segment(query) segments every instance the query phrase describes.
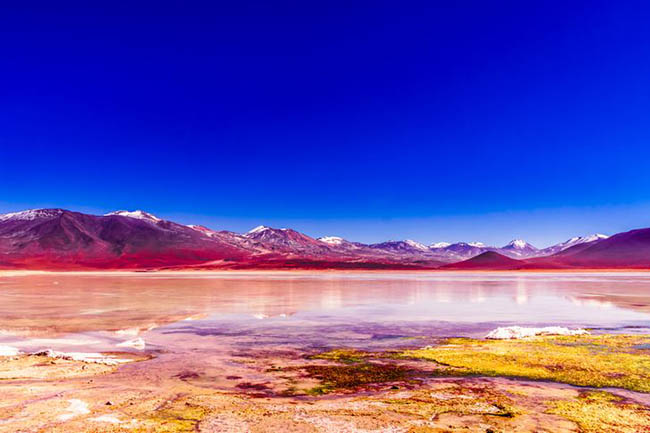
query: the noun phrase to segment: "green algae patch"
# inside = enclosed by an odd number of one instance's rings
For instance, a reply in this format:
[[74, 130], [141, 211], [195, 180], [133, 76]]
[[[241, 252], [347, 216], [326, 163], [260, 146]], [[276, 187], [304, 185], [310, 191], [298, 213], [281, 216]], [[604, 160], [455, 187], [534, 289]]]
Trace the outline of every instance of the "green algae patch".
[[581, 432], [586, 433], [627, 433], [650, 432], [650, 414], [645, 407], [638, 405], [621, 403], [621, 398], [606, 392], [584, 392], [576, 400], [569, 400], [553, 401], [548, 403], [550, 407], [548, 413], [561, 416], [577, 424]]
[[401, 353], [402, 357], [433, 361], [446, 368], [449, 375], [472, 375], [513, 377], [560, 382], [580, 386], [625, 388], [632, 391], [650, 392], [650, 350], [638, 348], [650, 342], [649, 336], [615, 335], [538, 337], [522, 340], [479, 340], [464, 338], [447, 339], [443, 345], [413, 350], [408, 350]]
[[307, 373], [308, 377], [316, 379], [320, 381], [321, 385], [308, 390], [307, 393], [313, 395], [320, 395], [339, 390], [353, 390], [368, 385], [395, 382], [407, 380], [414, 376], [416, 372], [409, 368], [393, 364], [385, 364], [365, 362], [348, 365], [309, 365], [300, 368]]

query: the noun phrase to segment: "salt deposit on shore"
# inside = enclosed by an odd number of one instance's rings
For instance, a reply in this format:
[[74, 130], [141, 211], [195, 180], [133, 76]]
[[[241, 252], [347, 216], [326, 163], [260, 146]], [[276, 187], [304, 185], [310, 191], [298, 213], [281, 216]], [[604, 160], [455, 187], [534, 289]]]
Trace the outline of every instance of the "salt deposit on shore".
[[137, 336], [140, 332], [140, 328], [129, 328], [125, 329], [122, 329], [115, 331], [115, 334], [119, 336]]
[[32, 354], [39, 356], [46, 356], [51, 358], [69, 360], [108, 365], [118, 365], [124, 363], [131, 362], [131, 359], [121, 359], [99, 353], [65, 352], [60, 352], [49, 349], [37, 352]]
[[587, 335], [590, 333], [583, 329], [577, 329], [573, 330], [565, 327], [556, 326], [539, 328], [531, 327], [509, 326], [511, 327], [500, 327], [495, 329], [488, 333], [485, 337], [487, 339], [503, 340], [508, 339], [518, 339], [542, 335], [559, 335], [563, 336], [578, 335]]
[[120, 424], [123, 422], [116, 417], [117, 416], [111, 415], [102, 415], [94, 418], [91, 418], [91, 421], [99, 422], [101, 423]]
[[144, 350], [145, 348], [145, 343], [144, 339], [140, 338], [136, 338], [136, 339], [129, 340], [118, 344], [115, 346], [120, 347], [129, 347], [134, 348], [138, 350]]
[[69, 399], [70, 406], [66, 409], [67, 413], [61, 415], [57, 418], [62, 421], [67, 421], [75, 417], [80, 415], [84, 415], [90, 413], [88, 408], [88, 404], [81, 400], [77, 399]]
[[20, 352], [17, 348], [9, 346], [6, 346], [0, 345], [0, 356], [4, 357], [15, 356], [19, 354]]

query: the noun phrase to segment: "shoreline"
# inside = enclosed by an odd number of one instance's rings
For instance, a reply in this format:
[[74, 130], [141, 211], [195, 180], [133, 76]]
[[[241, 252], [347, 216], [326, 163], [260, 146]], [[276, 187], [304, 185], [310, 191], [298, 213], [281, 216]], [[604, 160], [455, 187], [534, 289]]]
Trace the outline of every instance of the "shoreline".
[[[46, 359], [40, 354], [24, 354], [0, 358], [0, 373], [6, 376], [0, 387], [11, 404], [2, 408], [3, 421], [0, 433], [30, 429], [36, 431], [122, 432], [133, 431], [152, 433], [211, 431], [262, 433], [266, 431], [306, 432], [319, 431], [413, 432], [470, 431], [475, 433], [513, 431], [524, 433], [543, 431], [599, 433], [606, 431], [641, 431], [650, 424], [647, 374], [640, 366], [648, 355], [635, 347], [648, 341], [649, 336], [541, 336], [521, 340], [443, 339], [432, 345], [415, 344], [411, 347], [389, 347], [371, 351], [335, 347], [272, 352], [261, 350], [232, 354], [239, 362], [222, 369], [210, 358], [186, 361], [160, 354], [120, 365], [109, 366], [70, 359]], [[581, 374], [585, 347], [603, 348], [595, 362], [606, 370], [591, 376]], [[559, 361], [571, 367], [565, 371], [555, 367]], [[539, 354], [530, 366], [530, 354]], [[150, 389], [150, 380], [156, 380], [156, 389]], [[31, 384], [29, 389], [23, 386], [26, 380]], [[624, 362], [631, 356], [635, 363]]]
[[603, 268], [565, 269], [526, 269], [504, 270], [488, 269], [482, 270], [474, 269], [470, 270], [424, 269], [375, 269], [371, 270], [363, 269], [233, 269], [210, 270], [188, 269], [169, 270], [165, 269], [140, 270], [126, 269], [90, 270], [0, 270], [0, 277], [30, 276], [45, 275], [90, 276], [100, 276], [104, 275], [119, 276], [170, 275], [170, 276], [205, 275], [225, 276], [230, 275], [367, 275], [379, 275], [384, 274], [395, 275], [399, 274], [412, 275], [420, 275], [424, 274], [439, 275], [503, 274], [505, 275], [546, 274], [638, 274], [643, 275], [650, 274], [650, 269], [624, 268]]

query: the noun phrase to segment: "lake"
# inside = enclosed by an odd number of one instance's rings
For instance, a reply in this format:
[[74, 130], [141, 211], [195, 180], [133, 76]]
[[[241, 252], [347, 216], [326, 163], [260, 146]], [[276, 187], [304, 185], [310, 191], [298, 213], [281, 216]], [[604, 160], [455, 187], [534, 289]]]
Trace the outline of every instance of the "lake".
[[[486, 340], [450, 340], [445, 337], [482, 337], [493, 328], [504, 325], [585, 327], [593, 334], [629, 334], [616, 336], [590, 336], [580, 340], [536, 340], [521, 343], [535, 355], [518, 364], [528, 369], [531, 362], [548, 362], [548, 375], [588, 368], [587, 378], [607, 366], [602, 378], [613, 381], [626, 375], [646, 374], [616, 359], [644, 355], [650, 344], [650, 273], [539, 273], [365, 272], [77, 273], [4, 273], [0, 274], [0, 354], [18, 350], [24, 353], [0, 357], [0, 432], [32, 431], [153, 432], [383, 432], [437, 431], [450, 426], [467, 431], [578, 432], [570, 411], [561, 418], [547, 410], [559, 401], [569, 405], [586, 404], [584, 388], [551, 381], [533, 381], [507, 374], [466, 375], [448, 364], [403, 356], [411, 351], [423, 348], [439, 355], [451, 350], [475, 350], [454, 362], [469, 362], [491, 347], [499, 354], [499, 346], [482, 346]], [[650, 394], [645, 394], [645, 378], [626, 389], [615, 389], [614, 399], [638, 404], [621, 406], [612, 426], [632, 425], [630, 432], [649, 424]], [[535, 352], [536, 344], [556, 344], [547, 352], [562, 351], [564, 358], [545, 358], [545, 352]], [[584, 359], [570, 354], [594, 348]], [[594, 420], [608, 411], [598, 405]], [[594, 346], [594, 338], [602, 337], [605, 346]], [[104, 363], [104, 357], [119, 361], [118, 365]], [[93, 352], [100, 362], [86, 359]], [[495, 359], [510, 360], [503, 352]]]
[[0, 343], [32, 350], [47, 348], [66, 350], [73, 346], [87, 350], [109, 350], [125, 338], [142, 337], [149, 347], [184, 352], [200, 346], [203, 350], [228, 344], [244, 346], [249, 344], [326, 346], [333, 345], [364, 346], [381, 345], [392, 339], [420, 336], [480, 336], [499, 325], [556, 325], [602, 329], [611, 332], [646, 332], [650, 322], [650, 275], [646, 273], [443, 273], [353, 273], [229, 272], [182, 274], [151, 273], [18, 275], [0, 278]]

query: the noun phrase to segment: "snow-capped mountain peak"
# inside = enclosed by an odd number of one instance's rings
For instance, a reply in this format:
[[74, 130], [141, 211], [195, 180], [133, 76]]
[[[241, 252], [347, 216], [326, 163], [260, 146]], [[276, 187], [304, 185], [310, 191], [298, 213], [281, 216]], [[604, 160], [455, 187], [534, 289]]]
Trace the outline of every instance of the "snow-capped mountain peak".
[[604, 234], [596, 233], [582, 238], [584, 243], [593, 242], [599, 240], [606, 239], [610, 237]]
[[473, 247], [481, 248], [486, 246], [485, 245], [485, 244], [481, 242], [470, 242], [466, 244]]
[[64, 211], [61, 209], [32, 209], [23, 211], [8, 213], [0, 215], [0, 221], [13, 220], [21, 220], [25, 221], [61, 215]]
[[516, 240], [512, 240], [509, 244], [508, 242], [507, 247], [511, 247], [519, 249], [527, 248], [525, 247], [529, 245], [526, 241], [525, 241], [521, 239], [514, 239]]
[[332, 245], [340, 245], [344, 242], [343, 238], [334, 236], [328, 236], [324, 237], [321, 237], [316, 240], [318, 240], [327, 244]]
[[501, 254], [502, 254], [511, 258], [528, 258], [540, 255], [540, 250], [534, 246], [524, 240], [520, 239], [514, 239], [504, 246], [495, 250]]
[[609, 236], [602, 234], [593, 234], [587, 236], [573, 237], [564, 242], [561, 243], [548, 248], [546, 249], [552, 252], [558, 252], [567, 249], [576, 245], [594, 242], [600, 240], [607, 239]]
[[431, 245], [430, 244], [430, 248], [434, 249], [438, 249], [445, 248], [451, 245], [451, 243], [447, 242], [438, 242]]
[[405, 243], [414, 248], [424, 251], [428, 250], [428, 248], [424, 245], [418, 242], [413, 240], [408, 239], [404, 241]]
[[521, 239], [515, 239], [500, 249], [504, 252], [504, 254], [512, 257], [513, 253], [517, 257], [530, 257], [538, 254], [539, 250], [535, 247], [529, 243]]
[[262, 225], [261, 225], [254, 228], [247, 232], [247, 234], [254, 234], [263, 232], [271, 229], [272, 228]]
[[152, 214], [146, 212], [141, 210], [130, 211], [124, 210], [119, 210], [117, 211], [110, 212], [104, 215], [107, 216], [112, 216], [116, 215], [121, 216], [142, 220], [153, 222], [161, 221], [161, 219]]

